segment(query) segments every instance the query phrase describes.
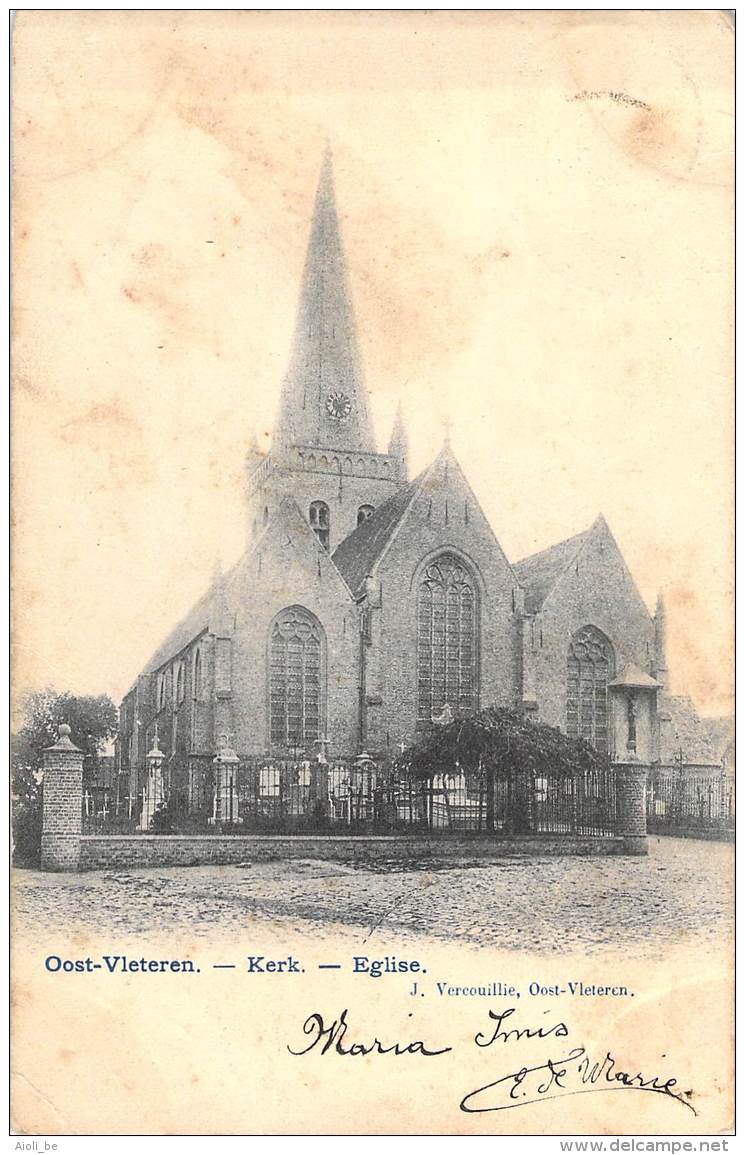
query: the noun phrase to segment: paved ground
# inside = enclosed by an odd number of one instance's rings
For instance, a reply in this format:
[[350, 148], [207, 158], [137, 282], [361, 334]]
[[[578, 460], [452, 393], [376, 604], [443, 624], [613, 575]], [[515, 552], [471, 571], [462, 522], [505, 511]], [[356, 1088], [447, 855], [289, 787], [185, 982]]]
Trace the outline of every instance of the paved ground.
[[331, 862], [297, 861], [232, 866], [100, 871], [76, 875], [58, 875], [29, 871], [15, 871], [14, 926], [20, 934], [64, 928], [137, 935], [174, 930], [202, 936], [240, 932], [264, 920], [280, 918], [300, 933], [316, 935], [320, 926], [344, 924], [365, 938], [378, 934], [419, 935], [518, 950], [562, 953], [575, 948], [589, 953], [625, 945], [638, 954], [653, 955], [684, 935], [712, 949], [734, 930], [734, 847], [722, 843], [651, 837], [649, 858], [509, 858], [490, 865], [459, 865], [367, 871]]

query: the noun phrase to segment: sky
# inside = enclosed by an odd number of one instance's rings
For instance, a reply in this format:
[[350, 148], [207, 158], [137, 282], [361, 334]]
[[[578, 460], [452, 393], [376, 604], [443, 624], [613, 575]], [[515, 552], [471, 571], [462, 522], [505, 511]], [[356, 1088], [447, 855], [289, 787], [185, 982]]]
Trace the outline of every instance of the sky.
[[434, 13], [20, 12], [14, 31], [13, 583], [15, 692], [46, 686], [121, 698], [159, 642], [209, 584], [216, 562], [229, 566], [244, 550], [243, 457], [253, 432], [267, 449], [290, 343], [317, 178], [326, 141], [333, 149], [337, 197], [373, 419], [384, 450], [399, 400], [408, 426], [414, 473], [433, 459], [449, 423], [453, 447], [510, 561], [583, 530], [603, 511], [650, 610], [661, 591], [667, 600], [671, 686], [711, 715], [732, 709], [733, 559], [733, 35], [726, 14], [715, 12]]

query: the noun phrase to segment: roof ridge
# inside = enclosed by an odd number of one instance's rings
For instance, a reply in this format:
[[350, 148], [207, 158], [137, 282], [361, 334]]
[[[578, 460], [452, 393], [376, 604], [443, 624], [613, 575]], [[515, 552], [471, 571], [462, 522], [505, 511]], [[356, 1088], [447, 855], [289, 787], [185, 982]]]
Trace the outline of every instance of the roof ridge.
[[580, 539], [583, 539], [591, 532], [592, 526], [583, 530], [542, 549], [524, 557], [512, 563], [513, 568], [552, 553], [563, 547], [567, 546], [572, 542], [577, 541], [579, 549]]
[[525, 593], [525, 608], [528, 613], [536, 613], [541, 609], [561, 578], [575, 562], [586, 545], [593, 531], [594, 525], [583, 530], [513, 564], [512, 569]]
[[[154, 672], [177, 655], [197, 636], [208, 628], [213, 601], [220, 589], [224, 589], [229, 579], [233, 576], [247, 554], [243, 554], [230, 569], [213, 579], [204, 591], [196, 600], [189, 609], [174, 625], [162, 643], [153, 653], [143, 668], [143, 672], [148, 673]], [[190, 620], [197, 617], [201, 609], [206, 623], [200, 627], [195, 627], [188, 638], [179, 646], [170, 645], [171, 639], [175, 643], [181, 636]], [[167, 656], [156, 662], [162, 653]]]
[[[295, 514], [298, 522], [307, 527], [309, 536], [317, 544], [320, 554], [329, 556], [305, 520], [296, 499], [291, 495], [285, 495], [280, 503], [280, 508], [273, 512], [267, 524], [228, 570], [211, 580], [205, 590], [171, 628], [162, 642], [152, 653], [140, 672], [147, 674], [153, 673], [171, 661], [199, 635], [212, 628], [218, 598], [227, 588], [239, 569], [253, 556], [258, 553], [272, 527], [282, 515], [283, 511]], [[131, 692], [136, 684], [136, 678], [127, 692]], [[338, 573], [342, 582], [347, 585], [343, 574]]]
[[399, 489], [383, 502], [368, 519], [362, 522], [338, 544], [331, 556], [332, 561], [350, 590], [354, 593], [358, 590], [364, 578], [381, 558], [432, 466], [430, 465], [415, 478]]
[[388, 507], [400, 500], [404, 494], [408, 494], [406, 504], [427, 471], [426, 469], [415, 478], [403, 485], [388, 497], [376, 508], [371, 516], [354, 528], [350, 534], [340, 541], [333, 553], [337, 552], [354, 537], [364, 531], [370, 532], [369, 528], [374, 521], [379, 521]]

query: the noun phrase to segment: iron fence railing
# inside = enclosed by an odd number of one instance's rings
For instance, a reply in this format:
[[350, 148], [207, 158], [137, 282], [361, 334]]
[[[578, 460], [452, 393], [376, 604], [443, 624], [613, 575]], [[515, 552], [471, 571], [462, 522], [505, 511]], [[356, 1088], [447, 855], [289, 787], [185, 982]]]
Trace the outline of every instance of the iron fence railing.
[[112, 782], [101, 784], [84, 783], [82, 801], [82, 824], [84, 833], [136, 833], [140, 824], [142, 799], [137, 793], [130, 794], [127, 780], [122, 777]]
[[186, 767], [168, 766], [144, 773], [135, 791], [124, 777], [108, 787], [83, 792], [83, 827], [85, 832], [180, 833], [198, 832], [465, 833], [612, 835], [616, 830], [615, 775], [611, 768], [570, 777], [522, 775], [491, 777], [487, 773], [466, 774], [459, 771], [418, 779], [396, 773], [394, 768], [358, 759], [331, 763], [253, 758], [221, 766], [206, 760]]
[[694, 832], [698, 831], [728, 834], [735, 829], [735, 789], [734, 776], [722, 770], [713, 770], [709, 767], [668, 766], [654, 766], [648, 776], [646, 802], [648, 831], [657, 833]]

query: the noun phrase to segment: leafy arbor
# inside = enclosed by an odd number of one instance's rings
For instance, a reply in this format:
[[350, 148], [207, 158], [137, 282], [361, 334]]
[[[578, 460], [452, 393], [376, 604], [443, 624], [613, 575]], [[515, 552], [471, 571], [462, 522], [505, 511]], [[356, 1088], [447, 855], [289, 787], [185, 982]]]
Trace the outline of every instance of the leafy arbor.
[[556, 728], [528, 719], [519, 711], [490, 706], [479, 713], [458, 718], [443, 725], [437, 725], [420, 740], [403, 751], [396, 761], [397, 769], [423, 781], [430, 780], [433, 776], [461, 771], [466, 774], [483, 776], [486, 796], [486, 827], [493, 831], [495, 816], [495, 781], [507, 782], [509, 800], [508, 815], [513, 833], [530, 830], [530, 795], [535, 778], [575, 778], [589, 772], [607, 770], [610, 766], [609, 757], [581, 739], [569, 738]]

